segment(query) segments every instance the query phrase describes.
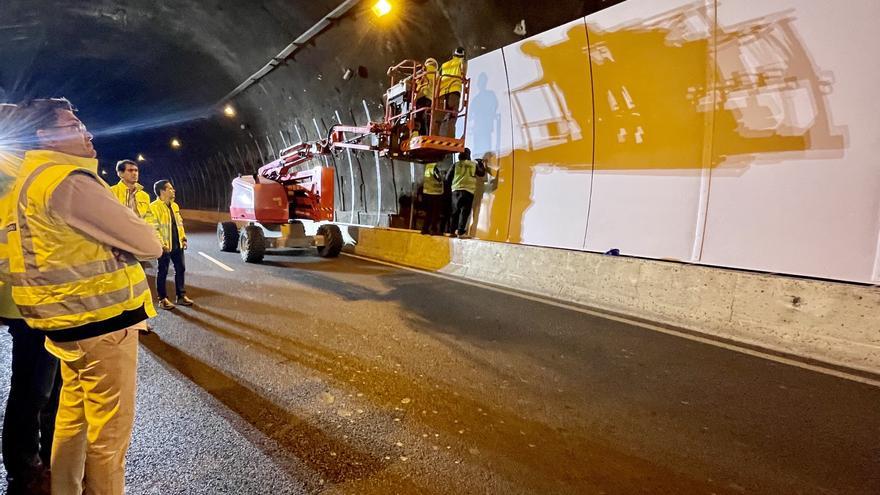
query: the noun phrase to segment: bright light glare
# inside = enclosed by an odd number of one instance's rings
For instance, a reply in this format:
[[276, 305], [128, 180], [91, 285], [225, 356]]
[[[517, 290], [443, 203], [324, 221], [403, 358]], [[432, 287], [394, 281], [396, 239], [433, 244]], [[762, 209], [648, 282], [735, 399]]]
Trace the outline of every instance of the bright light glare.
[[176, 149], [181, 147], [181, 143], [177, 138], [173, 138], [170, 143], [171, 147]]
[[387, 0], [378, 0], [372, 8], [373, 11], [376, 16], [379, 17], [385, 16], [387, 14], [392, 10], [392, 4]]
[[224, 107], [224, 114], [228, 117], [235, 117], [236, 115], [236, 111], [235, 109], [232, 105], [228, 104]]
[[144, 162], [146, 159], [143, 154], [138, 154], [136, 158], [137, 161], [140, 162]]

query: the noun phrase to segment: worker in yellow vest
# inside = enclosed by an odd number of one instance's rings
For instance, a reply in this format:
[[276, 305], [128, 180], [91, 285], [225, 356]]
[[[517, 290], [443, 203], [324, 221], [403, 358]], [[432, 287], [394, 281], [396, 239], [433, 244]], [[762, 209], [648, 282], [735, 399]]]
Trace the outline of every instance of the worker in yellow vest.
[[157, 198], [150, 206], [152, 221], [159, 234], [162, 243], [163, 253], [158, 262], [156, 285], [161, 308], [167, 310], [175, 309], [175, 304], [170, 301], [167, 296], [166, 282], [169, 265], [173, 263], [175, 274], [176, 304], [186, 306], [192, 306], [194, 301], [185, 295], [185, 266], [184, 251], [188, 246], [179, 207], [175, 201], [175, 191], [170, 181], [165, 179], [157, 181], [154, 185], [154, 192]]
[[432, 105], [434, 97], [436, 78], [438, 70], [438, 62], [432, 58], [427, 58], [424, 64], [424, 77], [418, 82], [415, 104], [416, 109], [426, 109], [417, 114], [416, 120], [417, 124], [417, 132], [421, 135], [427, 135], [433, 132], [429, 128], [430, 121], [428, 111]]
[[469, 149], [465, 148], [458, 156], [458, 161], [447, 171], [447, 176], [451, 176], [452, 204], [453, 215], [451, 220], [454, 236], [462, 238], [469, 237], [468, 230], [468, 224], [472, 208], [477, 185], [477, 178], [485, 177], [486, 169], [481, 160], [473, 161]]
[[431, 235], [437, 235], [441, 234], [439, 223], [441, 212], [443, 206], [444, 178], [439, 168], [437, 163], [430, 163], [425, 166], [423, 181], [423, 202], [426, 214], [426, 218], [421, 231], [422, 234]]
[[452, 58], [442, 64], [440, 71], [438, 97], [442, 100], [436, 107], [446, 111], [435, 112], [435, 127], [439, 136], [453, 137], [461, 101], [461, 95], [463, 88], [462, 80], [467, 74], [467, 61], [465, 57], [465, 51], [464, 47], [458, 47], [454, 52]]
[[[139, 165], [134, 160], [127, 159], [116, 162], [116, 173], [120, 180], [111, 189], [116, 197], [121, 203], [129, 208], [138, 216], [146, 221], [147, 223], [152, 225], [152, 221], [149, 217], [150, 213], [150, 196], [139, 183]], [[152, 326], [148, 321], [146, 325], [146, 329], [141, 332], [144, 335], [152, 332]], [[141, 266], [147, 267], [146, 263]]]
[[116, 171], [120, 180], [110, 188], [120, 203], [127, 206], [137, 215], [141, 218], [145, 218], [149, 214], [150, 208], [150, 196], [138, 182], [139, 176], [139, 166], [135, 161], [126, 159], [118, 161], [116, 165]]
[[[34, 487], [42, 485], [48, 476], [55, 418], [60, 388], [59, 360], [47, 351], [43, 334], [28, 327], [12, 298], [8, 262], [7, 230], [0, 228], [0, 319], [7, 327], [12, 339], [11, 377], [2, 429], [2, 453], [9, 493], [29, 493]], [[18, 128], [15, 105], [0, 105], [0, 223], [4, 227], [12, 201], [12, 190], [23, 160], [23, 152], [16, 140], [15, 132]]]
[[60, 360], [62, 383], [51, 456], [52, 494], [60, 495], [89, 493], [120, 494], [124, 492], [124, 466], [134, 418], [138, 332], [147, 318], [155, 314], [146, 277], [138, 259], [157, 258], [162, 249], [153, 229], [117, 200], [107, 184], [100, 178], [91, 136], [66, 99], [43, 99], [19, 105], [29, 146], [14, 186], [5, 230], [8, 240], [9, 282], [14, 302], [28, 326], [46, 337], [45, 348]]

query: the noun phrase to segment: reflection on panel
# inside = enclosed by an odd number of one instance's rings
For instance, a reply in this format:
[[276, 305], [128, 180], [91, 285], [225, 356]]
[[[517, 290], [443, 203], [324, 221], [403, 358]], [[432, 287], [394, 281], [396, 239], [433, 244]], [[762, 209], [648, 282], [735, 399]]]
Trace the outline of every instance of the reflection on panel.
[[484, 159], [489, 171], [486, 182], [478, 185], [474, 201], [475, 236], [484, 239], [498, 241], [507, 241], [513, 178], [512, 136], [511, 131], [507, 76], [501, 49], [469, 61], [467, 74], [472, 80], [466, 141], [473, 157]]
[[515, 168], [509, 237], [511, 241], [555, 247], [582, 248], [588, 210], [592, 169], [592, 100], [589, 67], [589, 48], [584, 23], [580, 20], [541, 34], [503, 49], [508, 72], [512, 118]]
[[871, 281], [876, 261], [880, 200], [880, 169], [877, 165], [880, 105], [874, 97], [880, 72], [876, 63], [866, 63], [866, 56], [875, 34], [874, 20], [880, 15], [880, 3], [862, 0], [838, 4], [822, 2], [768, 0], [758, 3], [740, 1], [719, 3], [718, 75], [718, 98], [712, 176], [701, 262], [737, 267], [857, 281]]
[[707, 184], [703, 169], [707, 165], [712, 113], [703, 112], [696, 103], [697, 98], [711, 98], [711, 75], [710, 52], [714, 28], [714, 13], [711, 3], [675, 0], [655, 1], [639, 0], [629, 2], [588, 17], [596, 108], [596, 163], [589, 226], [585, 248], [602, 252], [616, 247], [623, 253], [649, 257], [664, 257], [689, 260], [693, 255], [697, 221]]

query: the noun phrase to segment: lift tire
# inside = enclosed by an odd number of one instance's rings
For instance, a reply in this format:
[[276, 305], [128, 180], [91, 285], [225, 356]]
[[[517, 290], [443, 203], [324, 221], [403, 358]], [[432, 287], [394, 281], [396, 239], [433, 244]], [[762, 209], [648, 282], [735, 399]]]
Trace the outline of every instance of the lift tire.
[[219, 222], [217, 226], [217, 234], [219, 249], [225, 252], [234, 252], [237, 250], [239, 239], [239, 234], [237, 226], [234, 222]]
[[339, 227], [334, 224], [323, 224], [317, 229], [317, 234], [324, 236], [324, 245], [317, 247], [318, 256], [329, 258], [338, 257], [344, 244], [342, 233]]
[[253, 225], [249, 225], [240, 230], [239, 243], [239, 249], [242, 261], [250, 263], [259, 263], [263, 260], [266, 249], [266, 240], [263, 232], [260, 227]]

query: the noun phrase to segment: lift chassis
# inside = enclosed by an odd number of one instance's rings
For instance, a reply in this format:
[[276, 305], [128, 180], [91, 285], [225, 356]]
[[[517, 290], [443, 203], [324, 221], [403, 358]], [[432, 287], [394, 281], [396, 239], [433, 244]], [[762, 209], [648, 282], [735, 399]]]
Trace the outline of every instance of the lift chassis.
[[[334, 224], [334, 168], [307, 165], [317, 156], [335, 153], [343, 149], [374, 152], [382, 156], [397, 160], [426, 163], [442, 161], [449, 154], [463, 151], [468, 105], [469, 81], [466, 77], [440, 74], [413, 60], [405, 60], [387, 70], [391, 84], [384, 97], [385, 110], [382, 122], [370, 122], [363, 126], [335, 125], [330, 128], [325, 139], [297, 144], [282, 150], [278, 159], [263, 166], [254, 174], [233, 179], [230, 212], [231, 221], [219, 223], [217, 227], [218, 246], [223, 251], [240, 251], [243, 262], [260, 263], [268, 249], [303, 249], [316, 248], [321, 257], [337, 257], [344, 244], [341, 228]], [[453, 83], [460, 88], [460, 103], [457, 109], [447, 109], [440, 93], [441, 82]], [[461, 121], [461, 133], [455, 130]]]

